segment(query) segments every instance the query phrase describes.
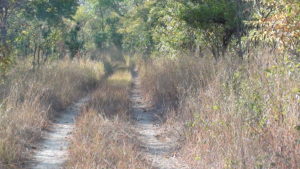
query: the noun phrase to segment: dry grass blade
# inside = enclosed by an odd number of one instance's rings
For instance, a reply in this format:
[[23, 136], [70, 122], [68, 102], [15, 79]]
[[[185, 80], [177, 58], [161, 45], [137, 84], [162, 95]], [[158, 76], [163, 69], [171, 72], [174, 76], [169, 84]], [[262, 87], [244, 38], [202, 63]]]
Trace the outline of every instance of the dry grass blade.
[[[295, 128], [299, 123], [299, 93], [300, 75], [297, 66], [290, 61], [289, 63], [279, 61], [278, 57], [264, 52], [258, 52], [258, 55], [250, 56], [251, 60], [243, 63], [225, 59], [214, 62], [206, 58], [181, 58], [174, 60], [167, 60], [159, 59], [141, 65], [142, 76], [144, 91], [148, 94], [148, 98], [157, 103], [161, 103], [171, 111], [165, 111], [165, 117], [169, 125], [178, 125], [185, 126], [185, 141], [180, 155], [189, 163], [192, 168], [287, 168], [296, 169], [300, 167], [300, 146], [299, 142], [300, 134]], [[168, 112], [176, 112], [171, 114]]]
[[66, 168], [86, 168], [95, 169], [100, 168], [131, 169], [146, 168], [145, 164], [140, 160], [140, 156], [137, 152], [134, 142], [136, 142], [130, 133], [134, 133], [128, 122], [130, 109], [129, 90], [131, 82], [131, 74], [127, 71], [118, 71], [110, 77], [93, 93], [91, 101], [87, 105], [86, 109], [78, 119], [76, 126], [76, 131], [73, 136], [72, 143], [70, 150], [70, 158], [66, 165]]
[[47, 127], [49, 120], [70, 104], [84, 95], [92, 88], [94, 88], [103, 74], [103, 67], [101, 63], [94, 62], [87, 60], [78, 60], [70, 61], [66, 60], [64, 61], [59, 61], [43, 67], [33, 72], [26, 64], [18, 64], [8, 75], [8, 77], [5, 83], [1, 85], [0, 92], [0, 150], [0, 168], [17, 168], [22, 166], [22, 162], [27, 158], [30, 151], [34, 147], [34, 143], [41, 137], [41, 130]]

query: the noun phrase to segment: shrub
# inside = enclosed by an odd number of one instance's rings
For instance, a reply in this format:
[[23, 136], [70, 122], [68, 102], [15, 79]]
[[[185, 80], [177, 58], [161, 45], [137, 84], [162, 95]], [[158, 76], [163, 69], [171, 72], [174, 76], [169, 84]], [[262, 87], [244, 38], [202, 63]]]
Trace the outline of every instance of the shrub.
[[299, 123], [298, 119], [299, 113], [299, 95], [300, 73], [296, 62], [289, 59], [278, 59], [281, 57], [262, 52], [252, 56], [248, 62], [238, 62], [224, 59], [217, 62], [213, 62], [204, 58], [187, 58], [172, 60], [156, 60], [148, 65], [142, 67], [144, 89], [152, 100], [156, 101], [161, 100], [169, 107], [176, 110], [176, 116], [169, 117], [185, 126], [185, 143], [182, 149], [182, 157], [194, 168], [300, 168], [300, 155], [299, 132], [295, 128]]

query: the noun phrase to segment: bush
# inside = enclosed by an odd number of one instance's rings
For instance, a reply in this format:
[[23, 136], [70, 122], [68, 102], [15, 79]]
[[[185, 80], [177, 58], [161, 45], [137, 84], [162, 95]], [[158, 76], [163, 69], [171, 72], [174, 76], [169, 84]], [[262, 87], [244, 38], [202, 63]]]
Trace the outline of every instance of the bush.
[[267, 53], [260, 53], [247, 62], [240, 63], [230, 60], [221, 60], [217, 62], [213, 62], [208, 59], [202, 58], [194, 59], [185, 57], [174, 61], [164, 60], [156, 60], [149, 66], [143, 66], [142, 77], [145, 91], [151, 99], [157, 102], [161, 100], [169, 107], [176, 110], [177, 116], [170, 117], [174, 121], [178, 121], [185, 126], [185, 134], [186, 140], [182, 150], [182, 157], [189, 163], [192, 168], [235, 168], [298, 168], [300, 164], [300, 155], [299, 132], [295, 128], [299, 123], [298, 119], [299, 113], [299, 95], [300, 73], [295, 63], [290, 60], [282, 60]]

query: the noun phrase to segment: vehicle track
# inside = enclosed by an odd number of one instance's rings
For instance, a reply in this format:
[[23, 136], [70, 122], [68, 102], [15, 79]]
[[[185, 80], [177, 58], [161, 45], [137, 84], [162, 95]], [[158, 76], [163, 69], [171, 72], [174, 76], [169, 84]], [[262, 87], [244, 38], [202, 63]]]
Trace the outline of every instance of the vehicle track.
[[133, 110], [134, 128], [138, 135], [138, 139], [141, 144], [140, 146], [144, 156], [145, 160], [150, 163], [151, 168], [160, 169], [187, 169], [190, 168], [186, 165], [179, 159], [174, 156], [179, 146], [177, 137], [167, 136], [163, 128], [160, 123], [158, 112], [158, 109], [152, 109], [151, 107], [143, 98], [141, 90], [141, 85], [136, 70], [133, 74], [133, 86], [131, 96], [131, 100], [133, 104]]
[[63, 163], [67, 160], [68, 156], [69, 137], [70, 137], [73, 130], [75, 126], [75, 118], [80, 112], [81, 107], [89, 100], [89, 97], [86, 97], [79, 100], [79, 101], [67, 108], [65, 112], [62, 112], [60, 116], [55, 119], [52, 123], [50, 128], [45, 132], [43, 137], [41, 143], [39, 143], [36, 152], [34, 152], [33, 160], [29, 163], [27, 168], [32, 169], [58, 169], [63, 168]]

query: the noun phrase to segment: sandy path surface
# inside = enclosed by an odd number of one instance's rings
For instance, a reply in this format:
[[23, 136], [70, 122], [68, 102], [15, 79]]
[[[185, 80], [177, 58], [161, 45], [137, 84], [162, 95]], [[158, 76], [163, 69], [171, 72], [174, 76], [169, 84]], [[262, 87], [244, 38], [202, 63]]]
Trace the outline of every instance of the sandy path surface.
[[181, 161], [174, 156], [174, 154], [178, 148], [178, 144], [176, 138], [170, 136], [166, 136], [163, 129], [159, 123], [159, 119], [157, 113], [158, 110], [152, 109], [144, 100], [141, 91], [140, 86], [140, 82], [137, 73], [133, 74], [134, 81], [131, 98], [133, 105], [133, 117], [135, 121], [133, 126], [138, 134], [138, 138], [141, 143], [142, 150], [144, 155], [145, 159], [150, 162], [152, 168], [159, 169], [188, 169], [188, 167]]
[[[170, 136], [167, 136], [161, 124], [157, 114], [158, 109], [152, 109], [150, 105], [145, 102], [142, 95], [140, 87], [140, 82], [136, 73], [133, 74], [133, 82], [134, 82], [131, 96], [131, 100], [133, 104], [133, 110], [134, 128], [138, 135], [138, 139], [141, 144], [140, 146], [145, 159], [150, 163], [152, 169], [190, 169], [181, 160], [174, 156], [174, 155], [178, 149], [179, 144], [177, 143], [178, 138]], [[44, 135], [43, 140], [38, 146], [39, 147], [35, 153], [32, 161], [27, 168], [34, 169], [58, 169], [62, 168], [64, 163], [68, 157], [68, 151], [69, 139], [75, 126], [75, 118], [80, 113], [80, 109], [89, 99], [87, 96], [69, 107], [66, 111], [62, 113], [60, 117], [56, 118], [50, 128]]]
[[75, 120], [76, 116], [80, 113], [80, 108], [87, 102], [89, 98], [85, 97], [74, 104], [67, 108], [65, 112], [62, 112], [60, 116], [55, 119], [52, 124], [48, 131], [44, 133], [43, 140], [39, 143], [37, 151], [34, 154], [33, 159], [30, 163], [27, 168], [34, 169], [58, 169], [62, 168], [63, 163], [67, 160], [68, 154], [69, 137], [70, 137], [73, 130], [75, 126]]

